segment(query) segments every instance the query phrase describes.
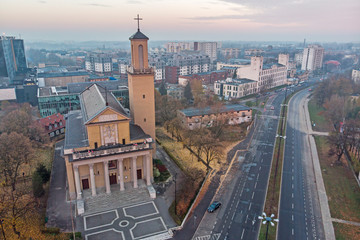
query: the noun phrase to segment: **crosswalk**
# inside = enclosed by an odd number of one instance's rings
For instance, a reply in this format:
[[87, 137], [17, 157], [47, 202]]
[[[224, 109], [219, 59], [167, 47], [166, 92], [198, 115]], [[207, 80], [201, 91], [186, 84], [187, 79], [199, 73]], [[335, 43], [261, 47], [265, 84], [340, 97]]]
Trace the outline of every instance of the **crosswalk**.
[[218, 240], [220, 237], [221, 233], [218, 233], [214, 234], [202, 236], [199, 236], [195, 238], [192, 239], [195, 240]]

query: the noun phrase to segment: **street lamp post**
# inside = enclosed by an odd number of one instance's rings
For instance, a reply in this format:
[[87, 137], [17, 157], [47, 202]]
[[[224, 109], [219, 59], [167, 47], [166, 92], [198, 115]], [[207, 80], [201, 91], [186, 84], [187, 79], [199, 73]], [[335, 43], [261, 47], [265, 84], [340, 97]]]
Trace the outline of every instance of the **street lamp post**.
[[175, 189], [174, 193], [175, 201], [175, 215], [177, 215], [177, 211], [176, 206], [177, 202], [176, 201], [176, 181], [177, 173], [175, 173], [174, 177]]
[[269, 222], [271, 226], [275, 226], [274, 222], [279, 222], [279, 220], [278, 219], [274, 219], [275, 214], [272, 214], [268, 217], [267, 217], [265, 212], [263, 212], [261, 217], [260, 215], [258, 218], [258, 219], [263, 220], [262, 222], [263, 224], [267, 224], [266, 233], [266, 240], [268, 239], [268, 234]]

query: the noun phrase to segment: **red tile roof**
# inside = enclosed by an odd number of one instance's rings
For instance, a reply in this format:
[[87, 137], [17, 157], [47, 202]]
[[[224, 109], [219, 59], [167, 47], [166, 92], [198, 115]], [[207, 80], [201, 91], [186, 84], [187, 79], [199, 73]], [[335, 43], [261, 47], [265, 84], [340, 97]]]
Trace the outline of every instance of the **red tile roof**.
[[[62, 114], [58, 113], [57, 113], [41, 119], [37, 120], [39, 123], [47, 129], [50, 124], [53, 125], [56, 123], [57, 123], [57, 127], [52, 126], [52, 129], [48, 131], [50, 131], [51, 132], [61, 128], [65, 127], [65, 120]], [[59, 125], [60, 122], [62, 122], [62, 126]]]

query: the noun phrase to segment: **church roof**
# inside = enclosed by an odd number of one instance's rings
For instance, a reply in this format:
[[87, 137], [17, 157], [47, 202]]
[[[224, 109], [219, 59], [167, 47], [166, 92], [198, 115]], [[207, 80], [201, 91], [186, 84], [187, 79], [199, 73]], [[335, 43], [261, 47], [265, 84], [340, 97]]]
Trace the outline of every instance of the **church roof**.
[[84, 122], [86, 123], [91, 120], [97, 115], [108, 107], [110, 107], [121, 114], [128, 117], [128, 115], [122, 105], [118, 102], [113, 94], [107, 90], [103, 88], [98, 86], [97, 84], [93, 84], [85, 89], [84, 91], [80, 93], [80, 100], [82, 113], [84, 118]]
[[136, 33], [135, 33], [129, 38], [130, 40], [135, 39], [146, 39], [148, 40], [149, 38], [141, 32], [140, 31], [139, 29]]

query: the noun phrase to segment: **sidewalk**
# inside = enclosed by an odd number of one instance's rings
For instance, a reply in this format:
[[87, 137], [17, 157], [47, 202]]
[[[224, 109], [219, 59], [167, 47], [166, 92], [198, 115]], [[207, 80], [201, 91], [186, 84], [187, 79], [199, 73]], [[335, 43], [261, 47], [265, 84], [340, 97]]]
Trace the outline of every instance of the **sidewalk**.
[[60, 141], [55, 144], [54, 160], [53, 161], [51, 175], [48, 200], [47, 203], [46, 215], [48, 219], [46, 226], [49, 227], [58, 227], [61, 231], [66, 232], [72, 232], [72, 220], [71, 213], [74, 213], [74, 206], [71, 206], [70, 202], [67, 201], [66, 194], [67, 194], [66, 187], [66, 175], [65, 162], [63, 158], [61, 157], [61, 153], [64, 141]]
[[[315, 174], [316, 183], [317, 187], [320, 204], [322, 221], [323, 223], [325, 236], [327, 240], [335, 240], [335, 236], [334, 229], [332, 224], [332, 220], [328, 203], [328, 199], [326, 194], [326, 190], [324, 184], [319, 160], [317, 150], [316, 144], [314, 138], [311, 134], [315, 134], [318, 132], [313, 132], [311, 126], [311, 122], [308, 109], [308, 103], [309, 99], [306, 99], [304, 103], [304, 108], [308, 131], [307, 130], [308, 135], [309, 145], [310, 145], [312, 158]], [[323, 133], [320, 135], [324, 135]]]

